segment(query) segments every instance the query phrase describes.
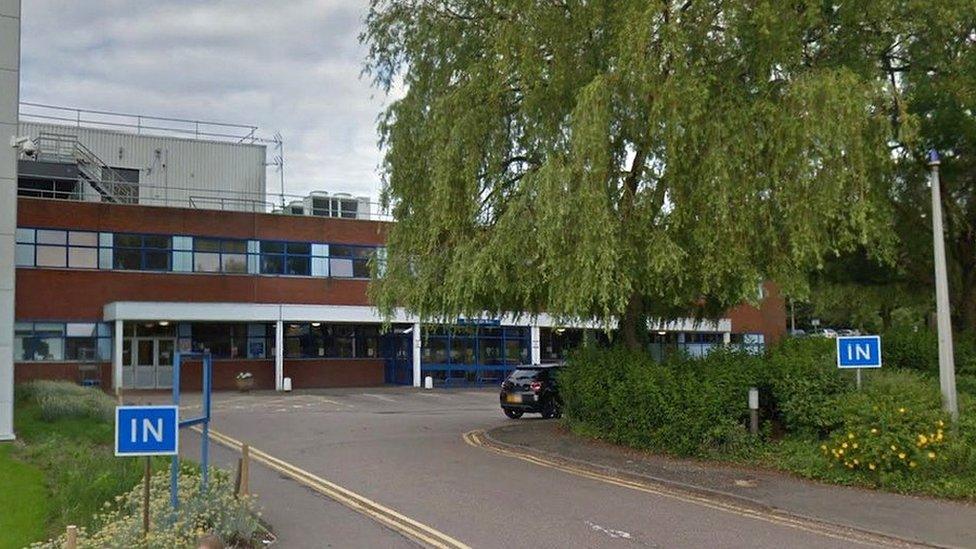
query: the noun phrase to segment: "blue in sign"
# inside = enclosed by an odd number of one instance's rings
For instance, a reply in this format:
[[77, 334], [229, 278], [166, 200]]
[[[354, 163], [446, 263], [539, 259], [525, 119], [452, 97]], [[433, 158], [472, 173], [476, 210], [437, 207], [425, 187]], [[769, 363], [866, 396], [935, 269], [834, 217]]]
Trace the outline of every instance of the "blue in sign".
[[118, 406], [116, 410], [115, 437], [115, 456], [125, 456], [178, 455], [179, 422], [178, 406]]
[[837, 364], [839, 368], [880, 368], [882, 365], [880, 336], [847, 336], [845, 337], [837, 337]]

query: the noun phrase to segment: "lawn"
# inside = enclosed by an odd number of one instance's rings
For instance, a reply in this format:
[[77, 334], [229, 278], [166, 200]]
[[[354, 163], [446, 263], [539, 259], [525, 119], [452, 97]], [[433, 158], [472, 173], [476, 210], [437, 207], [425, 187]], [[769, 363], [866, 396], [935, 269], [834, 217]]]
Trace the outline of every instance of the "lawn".
[[39, 468], [16, 459], [10, 455], [15, 451], [14, 443], [0, 443], [0, 490], [0, 509], [4, 509], [0, 516], [0, 549], [20, 548], [43, 537], [46, 532], [46, 523], [51, 509], [43, 472]]

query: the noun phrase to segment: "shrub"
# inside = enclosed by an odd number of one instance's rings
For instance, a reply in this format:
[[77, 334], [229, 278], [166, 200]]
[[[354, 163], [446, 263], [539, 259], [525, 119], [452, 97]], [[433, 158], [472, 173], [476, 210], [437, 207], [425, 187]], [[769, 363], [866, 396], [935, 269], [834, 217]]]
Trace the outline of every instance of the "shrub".
[[759, 376], [760, 359], [747, 353], [718, 349], [705, 358], [675, 357], [664, 363], [656, 363], [646, 353], [632, 352], [619, 347], [610, 349], [584, 348], [575, 353], [560, 378], [565, 411], [570, 425], [579, 431], [636, 447], [656, 449], [682, 455], [708, 455], [722, 448], [741, 448], [745, 442], [743, 425], [748, 416], [747, 399], [748, 390]]
[[770, 353], [764, 372], [767, 377], [769, 404], [787, 432], [823, 437], [841, 424], [843, 418], [834, 402], [852, 389], [851, 384], [836, 367], [834, 341], [815, 337], [803, 339], [788, 339]]
[[[882, 348], [884, 366], [902, 369], [911, 369], [934, 373], [938, 373], [938, 337], [936, 332], [928, 329], [898, 328], [886, 331], [883, 335]], [[957, 332], [953, 337], [956, 372], [960, 374], [976, 374], [976, 333]]]
[[830, 467], [844, 467], [852, 471], [860, 472], [876, 483], [887, 484], [891, 475], [902, 476], [917, 469], [921, 472], [934, 467], [939, 459], [945, 460], [943, 450], [950, 440], [946, 427], [949, 419], [940, 409], [939, 394], [927, 378], [914, 372], [895, 371], [879, 373], [862, 392], [849, 395], [840, 403], [845, 419], [843, 428], [834, 433], [829, 442], [820, 448], [828, 459]]
[[[78, 548], [123, 547], [143, 548], [154, 547], [194, 547], [196, 539], [207, 533], [217, 535], [226, 543], [239, 547], [256, 547], [255, 535], [259, 527], [253, 497], [238, 498], [233, 495], [233, 484], [226, 472], [212, 468], [208, 490], [201, 490], [199, 469], [185, 464], [181, 470], [178, 484], [181, 501], [177, 512], [171, 509], [169, 499], [169, 473], [164, 471], [157, 472], [151, 479], [150, 519], [151, 529], [148, 537], [142, 537], [142, 484], [137, 485], [129, 492], [104, 505], [104, 511], [96, 517], [94, 529], [80, 531]], [[30, 547], [40, 549], [53, 549], [64, 546], [65, 538], [61, 537], [41, 543], [35, 543]]]
[[82, 418], [89, 417], [106, 421], [112, 421], [116, 403], [114, 399], [99, 389], [88, 387], [83, 387], [70, 382], [41, 380], [27, 383], [17, 387], [20, 393], [19, 397], [36, 402], [39, 406], [42, 419], [49, 421], [68, 418]]

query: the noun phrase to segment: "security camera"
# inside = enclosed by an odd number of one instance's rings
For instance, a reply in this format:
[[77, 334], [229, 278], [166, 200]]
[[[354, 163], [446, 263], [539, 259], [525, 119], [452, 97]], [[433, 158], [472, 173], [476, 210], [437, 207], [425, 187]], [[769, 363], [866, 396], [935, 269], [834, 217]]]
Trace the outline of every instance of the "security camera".
[[11, 147], [18, 149], [24, 156], [32, 158], [36, 156], [38, 151], [38, 147], [30, 137], [26, 136], [20, 137], [12, 136], [10, 141]]

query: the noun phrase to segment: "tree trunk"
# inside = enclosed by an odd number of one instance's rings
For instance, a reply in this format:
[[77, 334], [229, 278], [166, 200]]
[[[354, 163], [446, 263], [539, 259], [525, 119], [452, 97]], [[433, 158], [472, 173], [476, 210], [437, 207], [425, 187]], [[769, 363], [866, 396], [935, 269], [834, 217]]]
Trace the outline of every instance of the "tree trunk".
[[620, 321], [619, 327], [621, 338], [624, 344], [629, 350], [636, 351], [642, 350], [647, 337], [647, 332], [646, 319], [644, 314], [643, 297], [635, 291], [631, 296], [629, 300], [623, 316]]
[[963, 274], [960, 278], [961, 286], [959, 290], [959, 305], [958, 317], [960, 321], [959, 325], [955, 326], [956, 331], [961, 331], [970, 332], [976, 329], [976, 271], [970, 266]]

